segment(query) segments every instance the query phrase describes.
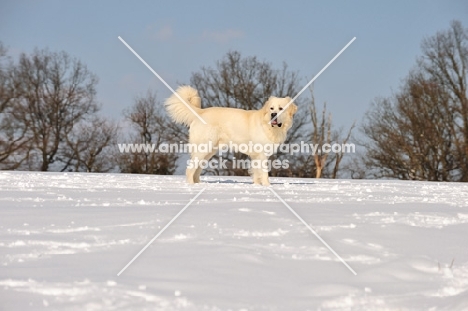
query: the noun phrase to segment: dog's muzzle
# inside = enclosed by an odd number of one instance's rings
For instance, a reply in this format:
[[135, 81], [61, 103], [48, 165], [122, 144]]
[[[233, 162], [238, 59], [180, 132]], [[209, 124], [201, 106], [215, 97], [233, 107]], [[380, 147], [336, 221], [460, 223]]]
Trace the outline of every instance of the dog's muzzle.
[[277, 113], [271, 113], [271, 120], [270, 122], [272, 127], [274, 127], [276, 125], [279, 127], [283, 126], [282, 125], [282, 123], [278, 123], [278, 119], [274, 117], [278, 116], [277, 115]]

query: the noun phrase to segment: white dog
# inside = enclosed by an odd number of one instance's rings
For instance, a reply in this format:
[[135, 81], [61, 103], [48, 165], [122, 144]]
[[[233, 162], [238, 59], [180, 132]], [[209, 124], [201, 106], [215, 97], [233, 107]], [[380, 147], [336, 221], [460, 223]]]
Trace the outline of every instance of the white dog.
[[[219, 146], [233, 144], [239, 145], [244, 144], [280, 144], [284, 142], [288, 131], [292, 125], [293, 116], [297, 110], [297, 106], [292, 102], [286, 110], [278, 116], [279, 112], [283, 110], [292, 99], [288, 97], [284, 98], [270, 97], [260, 110], [249, 111], [241, 109], [219, 107], [201, 108], [201, 100], [196, 89], [189, 86], [182, 86], [177, 89], [177, 94], [194, 110], [192, 111], [174, 94], [166, 100], [166, 108], [173, 121], [189, 125], [189, 143], [196, 145], [203, 144], [213, 146], [215, 150], [203, 151], [198, 150], [191, 153], [192, 163], [197, 163], [201, 160], [208, 160], [216, 153]], [[268, 171], [261, 168], [252, 168], [253, 180], [255, 184], [269, 185]], [[188, 183], [199, 183], [202, 169], [199, 165], [187, 167], [186, 175]], [[269, 156], [263, 152], [254, 152], [249, 150], [246, 154], [253, 160], [267, 161]], [[197, 113], [207, 124], [203, 123], [196, 115]]]

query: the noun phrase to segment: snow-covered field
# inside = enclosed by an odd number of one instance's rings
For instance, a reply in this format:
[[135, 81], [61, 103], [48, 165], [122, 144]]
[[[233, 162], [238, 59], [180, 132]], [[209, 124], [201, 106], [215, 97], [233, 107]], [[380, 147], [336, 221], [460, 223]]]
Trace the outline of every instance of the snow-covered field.
[[[86, 174], [19, 172], [0, 172], [0, 310], [347, 310], [468, 310], [468, 184], [414, 182], [294, 179], [272, 179], [272, 187], [358, 273], [355, 277], [267, 188], [252, 185], [249, 177], [203, 177], [204, 183], [193, 186], [186, 185], [182, 176], [151, 176], [116, 174]], [[205, 186], [205, 191], [121, 276], [116, 274]]]

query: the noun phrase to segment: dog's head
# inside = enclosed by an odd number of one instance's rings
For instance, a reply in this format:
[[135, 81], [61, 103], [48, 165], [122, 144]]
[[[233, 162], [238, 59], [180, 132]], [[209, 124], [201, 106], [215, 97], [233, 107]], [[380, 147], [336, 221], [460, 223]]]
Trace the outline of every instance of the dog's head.
[[290, 103], [291, 99], [290, 97], [280, 98], [271, 96], [268, 100], [263, 107], [264, 115], [264, 119], [271, 127], [276, 128], [281, 128], [286, 131], [292, 126], [292, 122], [293, 116], [297, 111], [297, 107], [294, 103]]

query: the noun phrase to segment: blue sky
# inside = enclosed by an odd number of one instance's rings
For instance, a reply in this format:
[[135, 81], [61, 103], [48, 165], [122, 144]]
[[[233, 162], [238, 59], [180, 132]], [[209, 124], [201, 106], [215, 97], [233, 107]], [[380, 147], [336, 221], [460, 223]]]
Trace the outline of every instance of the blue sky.
[[[0, 5], [0, 40], [9, 48], [10, 54], [16, 57], [21, 52], [30, 52], [36, 47], [63, 50], [83, 61], [99, 77], [98, 98], [103, 106], [102, 114], [117, 119], [121, 118], [122, 109], [131, 106], [133, 98], [151, 88], [157, 91], [161, 100], [171, 94], [152, 74], [116, 37], [121, 36], [174, 88], [180, 83], [188, 83], [191, 74], [204, 66], [211, 66], [230, 50], [237, 50], [246, 56], [254, 55], [279, 67], [283, 61], [302, 75], [304, 85], [348, 42], [356, 35], [357, 39], [315, 82], [315, 95], [318, 103], [327, 102], [336, 125], [348, 126], [355, 120], [360, 121], [374, 98], [388, 95], [397, 88], [420, 54], [421, 39], [449, 27], [450, 20], [459, 19], [468, 27], [468, 3], [464, 1], [228, 1], [2, 1]], [[308, 107], [300, 107], [305, 113]]]

